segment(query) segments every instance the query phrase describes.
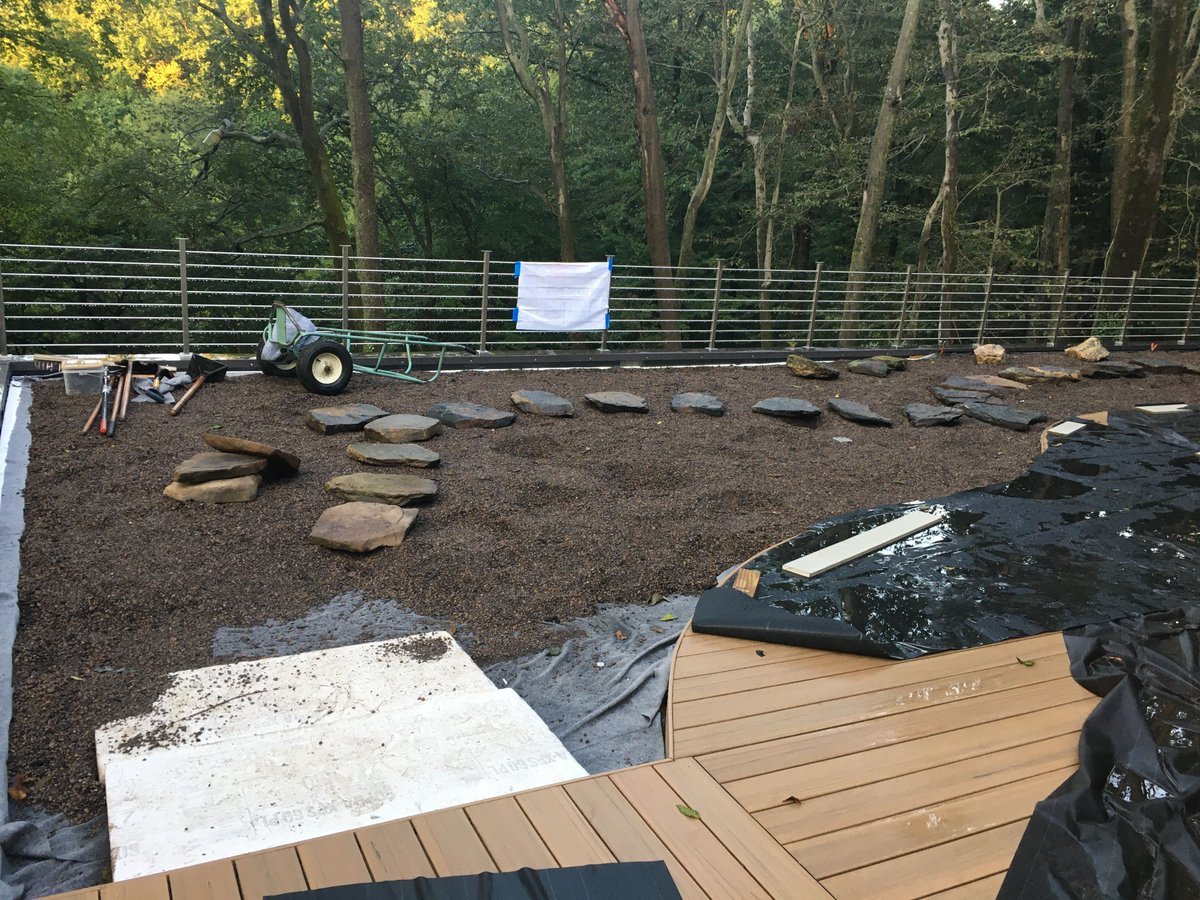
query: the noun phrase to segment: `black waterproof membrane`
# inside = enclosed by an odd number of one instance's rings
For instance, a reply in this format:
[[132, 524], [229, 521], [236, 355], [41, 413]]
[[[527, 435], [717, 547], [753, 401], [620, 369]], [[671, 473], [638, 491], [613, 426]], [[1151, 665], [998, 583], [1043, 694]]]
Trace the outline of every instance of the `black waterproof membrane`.
[[[1177, 607], [1197, 596], [1200, 573], [1200, 409], [1178, 413], [1154, 414], [1133, 411], [1110, 414], [1107, 427], [1091, 423], [1041, 454], [1025, 474], [1012, 481], [917, 504], [898, 504], [832, 519], [759, 556], [747, 566], [763, 573], [755, 600], [726, 587], [702, 594], [691, 627], [699, 632], [898, 658], [972, 646]], [[782, 572], [783, 564], [896, 518], [917, 507], [945, 512], [942, 524], [810, 579]]]
[[1046, 800], [1037, 805], [1001, 889], [1000, 897], [1009, 900], [1020, 898], [1136, 898], [1171, 900], [1200, 897], [1200, 604], [1192, 604], [1184, 610], [1092, 626], [1065, 635], [1074, 678], [1103, 698], [1085, 722], [1080, 735], [1080, 769]]
[[664, 862], [618, 863], [540, 870], [526, 868], [511, 872], [407, 880], [342, 886], [276, 895], [274, 900], [682, 900]]

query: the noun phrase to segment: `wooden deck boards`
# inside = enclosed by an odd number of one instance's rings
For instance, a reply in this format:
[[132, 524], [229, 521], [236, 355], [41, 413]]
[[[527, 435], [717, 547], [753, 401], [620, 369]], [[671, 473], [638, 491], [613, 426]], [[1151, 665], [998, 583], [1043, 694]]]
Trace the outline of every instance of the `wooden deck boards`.
[[[1098, 700], [1071, 679], [1060, 634], [1049, 634], [907, 661], [893, 661], [696, 634], [685, 629], [673, 661], [667, 732], [668, 760], [549, 787], [130, 882], [62, 896], [92, 900], [258, 900], [273, 893], [349, 883], [623, 861], [664, 860], [684, 898], [941, 898], [947, 900], [994, 897], [1034, 805], [1075, 770], [1079, 727]], [[680, 805], [698, 811], [699, 819], [682, 814]]]

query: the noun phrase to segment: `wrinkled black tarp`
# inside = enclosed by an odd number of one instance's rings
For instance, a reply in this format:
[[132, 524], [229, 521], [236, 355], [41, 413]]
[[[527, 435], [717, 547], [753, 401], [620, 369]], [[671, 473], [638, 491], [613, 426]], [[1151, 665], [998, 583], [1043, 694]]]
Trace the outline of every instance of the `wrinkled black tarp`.
[[431, 878], [336, 887], [277, 895], [275, 900], [680, 900], [680, 895], [664, 862], [621, 863], [541, 870], [525, 868], [514, 872]]
[[782, 572], [782, 564], [891, 520], [917, 506], [898, 504], [832, 519], [758, 557], [748, 565], [763, 574], [755, 600], [721, 587], [702, 595], [692, 623], [695, 631], [843, 651], [906, 658], [1179, 607], [1196, 596], [1200, 576], [1200, 410], [1174, 414], [1112, 413], [1107, 427], [1091, 424], [1041, 454], [1025, 474], [1012, 481], [928, 501], [920, 506], [946, 513], [942, 524], [809, 580]]
[[1200, 897], [1200, 604], [1192, 604], [1185, 610], [1093, 626], [1065, 635], [1074, 677], [1103, 698], [1081, 728], [1079, 770], [1035, 810], [1002, 887], [1000, 898], [1049, 898], [1179, 900]]

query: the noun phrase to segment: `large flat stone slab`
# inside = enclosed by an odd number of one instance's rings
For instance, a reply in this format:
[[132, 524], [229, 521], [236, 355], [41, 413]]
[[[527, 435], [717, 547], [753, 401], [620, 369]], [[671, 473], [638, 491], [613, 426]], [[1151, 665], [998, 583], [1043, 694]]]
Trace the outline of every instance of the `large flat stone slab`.
[[627, 412], [648, 413], [648, 407], [644, 398], [627, 392], [619, 391], [604, 391], [586, 394], [585, 399], [594, 407], [602, 412], [611, 413]]
[[931, 391], [937, 399], [941, 400], [944, 404], [952, 406], [967, 402], [988, 402], [996, 398], [991, 394], [980, 390], [970, 390], [941, 387], [933, 387]]
[[434, 451], [418, 444], [393, 444], [368, 441], [350, 443], [346, 449], [348, 457], [364, 463], [379, 466], [405, 466], [423, 468], [437, 465], [440, 460], [440, 455]]
[[887, 377], [893, 369], [887, 363], [881, 360], [873, 359], [856, 359], [849, 363], [847, 367], [847, 371], [857, 374], [881, 378]]
[[891, 371], [906, 371], [908, 362], [905, 358], [888, 355], [879, 355], [870, 357], [871, 360], [885, 363]]
[[371, 404], [355, 403], [321, 408], [310, 410], [306, 417], [306, 424], [312, 429], [325, 434], [360, 431], [370, 422], [388, 415], [387, 411]]
[[1056, 381], [1078, 381], [1081, 377], [1080, 370], [1048, 365], [1043, 366], [1013, 367], [1004, 369], [999, 373], [1002, 377], [1028, 384], [1035, 384]]
[[337, 476], [325, 483], [324, 487], [327, 492], [346, 501], [360, 501], [402, 506], [432, 498], [437, 493], [437, 484], [429, 479], [404, 473], [379, 473], [362, 472], [353, 474]]
[[1149, 372], [1141, 366], [1135, 364], [1109, 360], [1105, 360], [1097, 363], [1083, 371], [1083, 377], [1096, 379], [1119, 378], [1145, 378]]
[[509, 411], [504, 411], [468, 402], [443, 402], [433, 405], [427, 412], [427, 416], [453, 428], [498, 428], [510, 426], [516, 419], [516, 413]]
[[919, 403], [913, 403], [905, 406], [903, 412], [914, 427], [951, 426], [958, 424], [963, 414], [962, 410], [957, 408]]
[[356, 553], [365, 553], [384, 547], [399, 546], [417, 516], [417, 510], [376, 502], [352, 501], [327, 509], [321, 514], [309, 535], [309, 542], [332, 549]]
[[725, 414], [726, 409], [722, 401], [713, 394], [705, 392], [684, 392], [673, 395], [671, 402], [671, 409], [678, 413], [707, 415], [708, 416], [719, 417]]
[[816, 419], [822, 414], [822, 410], [810, 402], [799, 398], [781, 397], [772, 397], [760, 401], [752, 407], [752, 412], [770, 416], [793, 419]]
[[163, 492], [164, 496], [182, 502], [195, 502], [209, 504], [248, 502], [255, 499], [262, 482], [261, 475], [254, 474], [227, 479], [221, 479], [192, 484], [173, 482], [169, 483]]
[[264, 470], [268, 461], [263, 457], [213, 451], [199, 453], [175, 467], [172, 480], [184, 484], [196, 484], [208, 481], [238, 478], [242, 476], [256, 474]]
[[406, 443], [426, 440], [443, 432], [445, 426], [437, 419], [420, 415], [406, 414], [384, 416], [369, 423], [364, 428], [364, 435], [367, 440], [386, 443]]
[[268, 471], [279, 475], [292, 474], [300, 470], [300, 458], [293, 453], [261, 442], [208, 432], [203, 437], [206, 444], [217, 451], [262, 457], [268, 460]]
[[807, 358], [800, 355], [793, 354], [788, 356], [786, 360], [786, 366], [797, 377], [822, 380], [833, 380], [839, 377], [839, 371], [828, 364]]
[[985, 375], [978, 377], [950, 375], [942, 382], [941, 386], [948, 389], [980, 392], [993, 395], [1001, 395], [1011, 390], [1028, 390], [1027, 385], [995, 376]]
[[1200, 374], [1200, 370], [1182, 361], [1168, 357], [1153, 357], [1133, 360], [1133, 364], [1138, 366], [1149, 374]]
[[512, 392], [510, 399], [513, 404], [518, 410], [529, 414], [556, 417], [569, 417], [574, 415], [574, 407], [570, 401], [551, 392], [534, 390], [520, 390]]
[[960, 408], [969, 416], [983, 422], [1016, 431], [1028, 431], [1033, 425], [1047, 421], [1047, 414], [1039, 412], [1023, 410], [1002, 404], [980, 403], [963, 403]]
[[875, 427], [889, 427], [893, 424], [891, 420], [877, 413], [865, 404], [838, 398], [828, 400], [828, 407], [836, 414], [842, 418], [855, 423]]

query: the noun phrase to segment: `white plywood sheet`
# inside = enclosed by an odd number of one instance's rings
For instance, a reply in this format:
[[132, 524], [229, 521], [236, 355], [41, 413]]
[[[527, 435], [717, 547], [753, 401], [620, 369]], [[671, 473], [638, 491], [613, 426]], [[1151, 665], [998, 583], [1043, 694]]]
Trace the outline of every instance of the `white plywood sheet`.
[[1077, 431], [1087, 427], [1086, 423], [1080, 422], [1064, 421], [1048, 429], [1048, 434], [1059, 436], [1069, 436]]
[[1183, 412], [1188, 410], [1188, 404], [1178, 403], [1174, 404], [1145, 405], [1134, 407], [1138, 410], [1154, 414]]
[[894, 520], [784, 564], [783, 571], [803, 577], [813, 577], [844, 563], [859, 558], [926, 529], [942, 521], [944, 517], [942, 513], [914, 510]]
[[437, 632], [398, 639], [176, 672], [150, 713], [111, 722], [96, 731], [97, 766], [102, 783], [113, 753], [141, 753], [182, 744], [206, 744], [256, 733], [285, 731], [322, 721], [370, 713], [390, 714], [412, 709], [431, 700], [461, 694], [494, 692], [496, 688], [447, 632]]

